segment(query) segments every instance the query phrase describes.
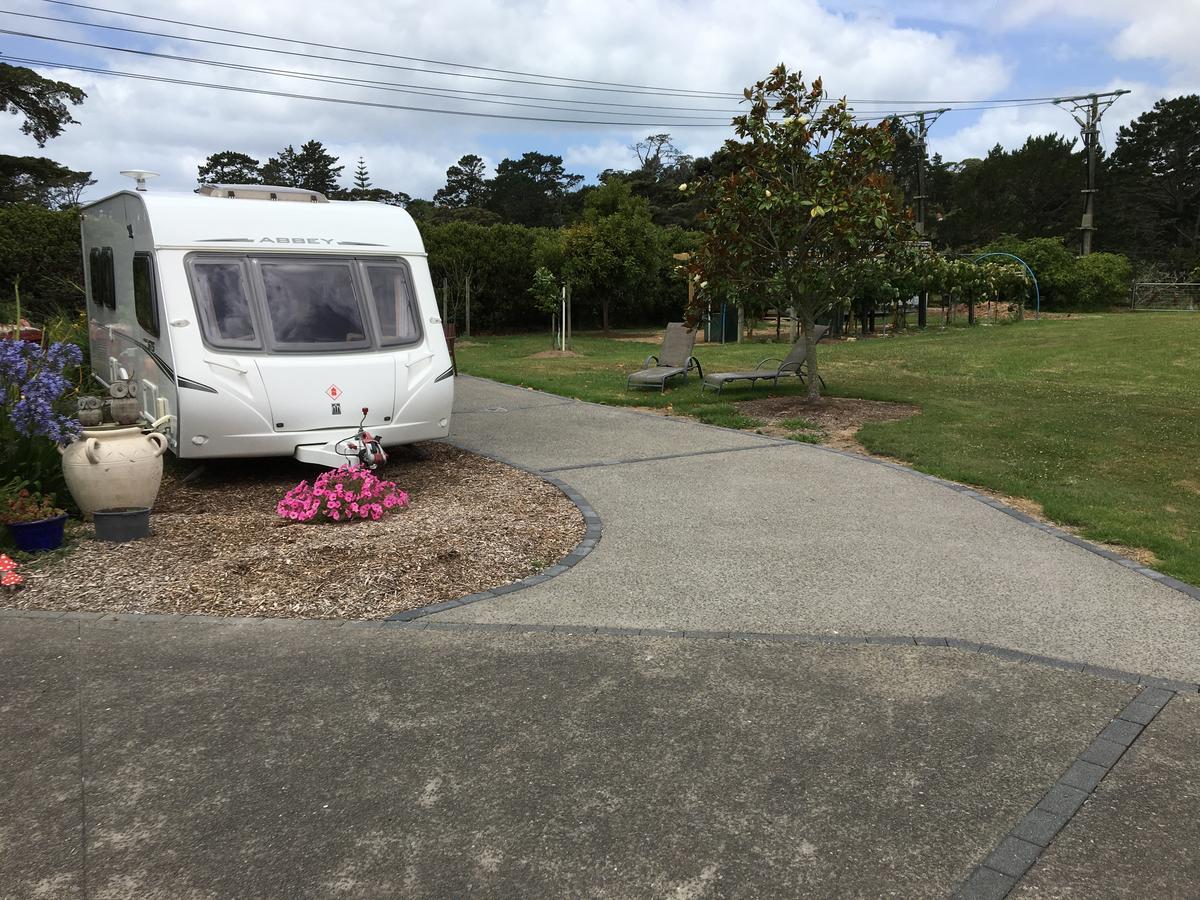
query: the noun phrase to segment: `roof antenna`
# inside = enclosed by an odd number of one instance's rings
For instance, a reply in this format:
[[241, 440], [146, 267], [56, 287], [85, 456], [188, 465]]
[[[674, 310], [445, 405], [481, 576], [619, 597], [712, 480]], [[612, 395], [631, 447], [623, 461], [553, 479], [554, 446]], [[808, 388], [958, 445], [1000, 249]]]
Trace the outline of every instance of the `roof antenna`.
[[136, 190], [144, 192], [147, 190], [146, 185], [148, 179], [158, 176], [159, 173], [146, 170], [134, 169], [136, 170], [122, 170], [119, 174], [136, 180]]

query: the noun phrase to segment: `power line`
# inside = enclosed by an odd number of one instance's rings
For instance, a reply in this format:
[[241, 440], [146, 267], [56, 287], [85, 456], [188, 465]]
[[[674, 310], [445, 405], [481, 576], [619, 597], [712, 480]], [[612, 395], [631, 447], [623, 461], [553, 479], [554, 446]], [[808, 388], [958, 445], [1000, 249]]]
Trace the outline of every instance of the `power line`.
[[142, 20], [151, 21], [247, 37], [260, 38], [346, 52], [358, 53], [435, 65], [567, 82], [608, 86], [715, 96], [725, 98], [740, 98], [741, 94], [733, 92], [698, 91], [691, 89], [681, 89], [584, 79], [437, 60], [409, 56], [382, 51], [368, 50], [337, 45], [214, 26], [117, 10], [62, 0], [42, 0], [46, 3]]
[[551, 84], [544, 81], [531, 81], [526, 79], [458, 72], [446, 72], [411, 66], [361, 60], [225, 41], [109, 25], [0, 9], [4, 14], [33, 19], [134, 34], [237, 49], [258, 51], [296, 57], [346, 63], [353, 65], [417, 72], [433, 75], [520, 84], [527, 84], [540, 87], [624, 94], [688, 97], [692, 99], [727, 99], [741, 95], [691, 91], [684, 89], [651, 89], [611, 87], [587, 84]]
[[[518, 82], [543, 87], [568, 89], [578, 85], [593, 85], [582, 90], [607, 89], [617, 93], [651, 92], [666, 96], [690, 97], [694, 99], [742, 99], [742, 93], [705, 91], [683, 88], [671, 88], [559, 76], [421, 58], [388, 52], [356, 48], [147, 15], [63, 0], [41, 0], [49, 4], [203, 30], [367, 55], [487, 72], [566, 82], [572, 84], [549, 84], [544, 81]], [[8, 10], [0, 10], [9, 15], [121, 32], [318, 59], [455, 77], [484, 77], [452, 72], [438, 72], [433, 70], [302, 53], [269, 47], [258, 47], [103, 24], [74, 19], [39, 15]], [[1052, 96], [1046, 97], [945, 100], [849, 99], [850, 103], [858, 105], [939, 106], [965, 107], [962, 111], [1054, 102], [1062, 98]], [[524, 96], [520, 99], [555, 99]], [[510, 81], [510, 79], [485, 79]]]
[[463, 110], [452, 110], [312, 95], [195, 81], [169, 77], [119, 71], [59, 62], [15, 57], [5, 57], [11, 61], [27, 65], [35, 65], [161, 83], [200, 87], [229, 92], [322, 102], [349, 106], [419, 112], [458, 116], [546, 123], [619, 127], [644, 127], [648, 125], [661, 124], [674, 128], [687, 127], [719, 127], [725, 123], [704, 124], [687, 122], [668, 123], [658, 120], [638, 122], [524, 116]]
[[[0, 33], [14, 36], [219, 68], [325, 83], [494, 105], [563, 111], [574, 111], [564, 103], [602, 107], [618, 107], [622, 111], [639, 109], [708, 112], [713, 116], [693, 116], [670, 112], [655, 117], [648, 114], [630, 112], [629, 115], [656, 119], [652, 125], [665, 118], [675, 119], [709, 121], [718, 116], [734, 116], [739, 112], [699, 107], [681, 107], [622, 103], [617, 101], [590, 101], [567, 98], [554, 98], [409, 84], [343, 76], [303, 72], [297, 70], [205, 59], [51, 36], [9, 29], [0, 29]], [[946, 108], [945, 111], [972, 111], [1011, 108], [1044, 104], [1040, 100], [1030, 98], [1011, 102], [996, 101], [995, 105]], [[853, 117], [859, 122], [878, 121], [915, 115], [917, 111], [895, 110], [885, 112], [869, 111], [869, 115], [857, 114]], [[520, 103], [498, 98], [510, 98], [524, 100], [543, 100], [555, 105]], [[596, 109], [595, 114], [608, 114], [610, 110]]]
[[[581, 103], [591, 106], [606, 106], [632, 110], [637, 109], [671, 110], [680, 109], [709, 112], [711, 116], [695, 116], [666, 113], [662, 117], [688, 119], [709, 120], [716, 116], [732, 116], [737, 112], [691, 107], [651, 106], [621, 103], [614, 101], [583, 101], [465, 90], [422, 86], [371, 80], [220, 61], [56, 37], [0, 28], [0, 33], [21, 37], [118, 52], [178, 62], [334, 84], [480, 103], [562, 111], [576, 111], [560, 104]], [[521, 103], [500, 99], [508, 97], [533, 100], [544, 100], [555, 105]], [[454, 96], [451, 92], [474, 95], [463, 97]], [[598, 114], [607, 114], [609, 110], [594, 110]], [[648, 115], [630, 112], [629, 115]]]

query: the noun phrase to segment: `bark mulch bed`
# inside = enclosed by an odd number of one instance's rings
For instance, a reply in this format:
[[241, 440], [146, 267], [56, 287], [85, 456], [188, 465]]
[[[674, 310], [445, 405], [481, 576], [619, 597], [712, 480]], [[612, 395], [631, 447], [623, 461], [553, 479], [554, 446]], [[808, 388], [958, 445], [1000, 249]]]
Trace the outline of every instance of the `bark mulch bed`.
[[379, 618], [515, 581], [556, 563], [584, 537], [584, 523], [576, 506], [556, 488], [529, 474], [439, 442], [397, 448], [379, 476], [394, 481], [410, 495], [410, 507], [375, 522], [304, 524], [283, 521], [275, 513], [275, 503], [302, 479], [312, 479], [320, 470], [288, 460], [224, 461], [212, 464], [194, 481], [183, 484], [184, 466], [168, 467], [152, 518], [153, 535], [144, 541], [115, 545], [94, 541], [90, 525], [79, 526], [75, 548], [61, 559], [23, 568], [27, 587], [0, 600], [0, 605], [31, 609], [315, 618]]

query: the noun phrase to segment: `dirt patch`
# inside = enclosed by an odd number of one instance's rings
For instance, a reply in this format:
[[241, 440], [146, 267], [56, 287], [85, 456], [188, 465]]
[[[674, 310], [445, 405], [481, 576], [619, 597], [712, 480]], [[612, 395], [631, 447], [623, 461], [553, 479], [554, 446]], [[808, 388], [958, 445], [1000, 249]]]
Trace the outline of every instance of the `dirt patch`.
[[323, 525], [286, 523], [275, 514], [275, 503], [288, 489], [319, 471], [291, 460], [227, 461], [211, 464], [195, 482], [181, 483], [182, 470], [167, 472], [152, 519], [153, 535], [145, 541], [114, 546], [91, 539], [91, 525], [79, 526], [79, 545], [61, 560], [24, 568], [27, 587], [4, 601], [16, 608], [310, 618], [379, 618], [519, 580], [557, 562], [582, 539], [585, 528], [578, 510], [560, 491], [532, 475], [438, 442], [397, 449], [380, 475], [409, 492], [410, 508], [375, 522]]
[[582, 354], [569, 350], [546, 350], [531, 355], [527, 358], [534, 359], [565, 358], [573, 358], [578, 357]]
[[661, 343], [665, 335], [665, 330], [633, 335], [626, 334], [619, 336], [611, 336], [612, 340], [624, 342], [651, 343]]
[[1175, 485], [1185, 490], [1195, 494], [1200, 495], [1200, 481], [1192, 479], [1182, 479], [1175, 482]]
[[[755, 430], [777, 436], [803, 435], [808, 439], [840, 449], [866, 454], [865, 450], [855, 437], [859, 429], [868, 422], [899, 421], [920, 413], [919, 407], [906, 404], [846, 398], [823, 398], [818, 404], [811, 404], [802, 396], [786, 396], [751, 400], [736, 404], [738, 412], [765, 422], [765, 426]], [[811, 423], [811, 427], [799, 425], [797, 420]]]

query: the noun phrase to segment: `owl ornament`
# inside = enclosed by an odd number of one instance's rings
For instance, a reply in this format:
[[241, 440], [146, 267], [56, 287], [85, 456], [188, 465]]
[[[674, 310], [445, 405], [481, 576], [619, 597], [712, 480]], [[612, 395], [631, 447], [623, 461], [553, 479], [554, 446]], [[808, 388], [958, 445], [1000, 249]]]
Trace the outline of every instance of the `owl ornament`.
[[109, 386], [110, 398], [108, 402], [110, 414], [114, 422], [120, 425], [132, 425], [139, 422], [141, 414], [140, 403], [138, 399], [138, 384], [131, 380], [114, 380]]

